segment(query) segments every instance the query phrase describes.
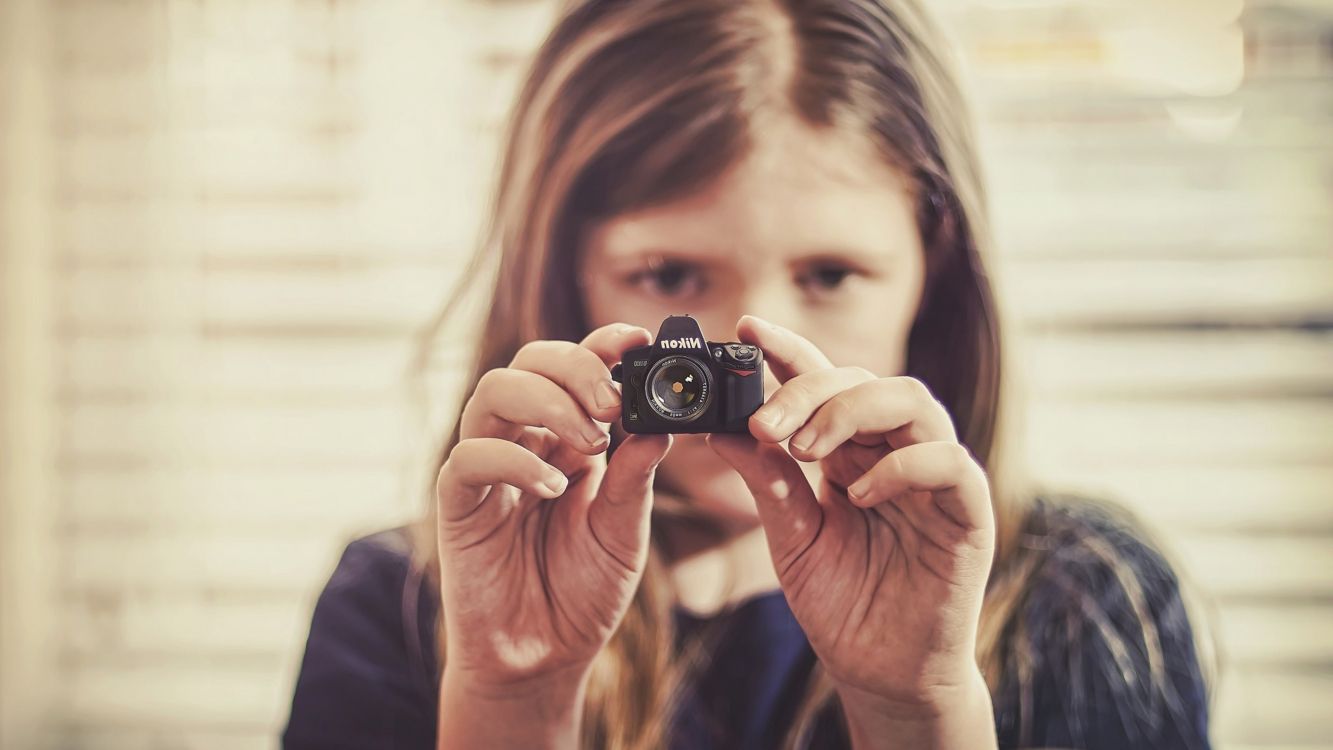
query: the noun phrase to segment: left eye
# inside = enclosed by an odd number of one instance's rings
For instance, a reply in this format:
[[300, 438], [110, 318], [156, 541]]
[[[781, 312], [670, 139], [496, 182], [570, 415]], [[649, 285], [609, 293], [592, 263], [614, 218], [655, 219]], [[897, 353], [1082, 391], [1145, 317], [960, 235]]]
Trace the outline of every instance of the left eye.
[[816, 266], [803, 274], [799, 280], [802, 285], [817, 291], [830, 291], [838, 289], [850, 275], [854, 273], [853, 269], [844, 266], [832, 265]]

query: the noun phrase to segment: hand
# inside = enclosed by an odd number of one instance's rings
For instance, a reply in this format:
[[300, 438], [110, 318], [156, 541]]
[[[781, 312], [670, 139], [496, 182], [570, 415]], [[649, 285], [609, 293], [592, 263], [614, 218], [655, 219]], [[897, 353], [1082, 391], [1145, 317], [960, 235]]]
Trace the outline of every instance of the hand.
[[446, 684], [465, 684], [469, 690], [499, 696], [556, 692], [571, 694], [622, 620], [642, 576], [647, 556], [652, 477], [671, 442], [666, 435], [629, 436], [608, 462], [603, 456], [610, 439], [601, 423], [620, 418], [620, 399], [607, 367], [629, 348], [651, 343], [651, 333], [641, 328], [615, 324], [596, 330], [580, 343], [538, 340], [523, 347], [508, 366], [484, 374], [462, 412], [459, 441], [437, 477], [443, 614], [447, 633]]
[[[994, 525], [987, 476], [958, 440], [948, 414], [919, 381], [908, 377], [879, 378], [861, 368], [835, 367], [813, 344], [792, 332], [747, 316], [738, 325], [739, 340], [760, 346], [781, 386], [750, 421], [750, 435], [710, 435], [709, 444], [743, 476], [756, 501], [780, 582], [792, 610], [845, 703], [871, 707], [871, 713], [904, 719], [929, 718], [966, 698], [974, 706], [979, 674], [975, 659], [978, 619], [994, 547]], [[822, 480], [816, 493], [795, 459], [819, 462]], [[778, 443], [789, 438], [790, 454]]]

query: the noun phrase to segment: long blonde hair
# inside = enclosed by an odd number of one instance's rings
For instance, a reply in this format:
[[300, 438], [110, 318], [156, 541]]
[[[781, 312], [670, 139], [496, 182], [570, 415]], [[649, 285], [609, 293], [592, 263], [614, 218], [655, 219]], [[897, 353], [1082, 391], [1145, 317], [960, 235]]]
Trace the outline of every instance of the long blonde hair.
[[[990, 475], [998, 526], [997, 556], [982, 613], [977, 658], [994, 692], [1005, 669], [1022, 671], [1008, 646], [1016, 636], [1015, 617], [1037, 562], [1017, 541], [1033, 497], [1010, 460], [1014, 437], [1005, 432], [1000, 317], [983, 260], [989, 236], [987, 209], [969, 113], [945, 51], [950, 48], [918, 0], [590, 0], [568, 3], [533, 60], [509, 121], [489, 227], [459, 289], [494, 275], [494, 286], [465, 393], [470, 394], [483, 372], [506, 365], [523, 343], [538, 339], [579, 340], [588, 329], [575, 275], [581, 232], [592, 223], [628, 210], [690, 194], [745, 157], [761, 112], [777, 112], [810, 125], [872, 138], [882, 156], [911, 180], [926, 260], [926, 290], [910, 334], [906, 373], [924, 381], [952, 415], [959, 437]], [[583, 721], [586, 747], [653, 748], [663, 746], [674, 699], [689, 667], [707, 657], [707, 643], [695, 644], [692, 657], [671, 658], [672, 600], [656, 532], [644, 580], [622, 625], [595, 663]], [[796, 746], [821, 711], [837, 704], [828, 682], [817, 667], [787, 742]], [[416, 565], [432, 580], [439, 577], [434, 518], [429, 512], [416, 528]], [[425, 352], [453, 311], [454, 297], [422, 335]], [[456, 423], [433, 467], [438, 470], [459, 438]], [[441, 665], [446, 659], [442, 625], [437, 632]], [[654, 528], [687, 519], [654, 517]]]

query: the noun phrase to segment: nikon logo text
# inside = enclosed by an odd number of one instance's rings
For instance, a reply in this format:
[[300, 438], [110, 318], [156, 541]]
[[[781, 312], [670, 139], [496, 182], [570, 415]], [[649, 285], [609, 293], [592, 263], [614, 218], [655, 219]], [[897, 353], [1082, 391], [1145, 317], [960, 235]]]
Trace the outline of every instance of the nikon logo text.
[[702, 340], [697, 337], [684, 337], [676, 339], [662, 339], [658, 343], [660, 347], [666, 349], [703, 348]]

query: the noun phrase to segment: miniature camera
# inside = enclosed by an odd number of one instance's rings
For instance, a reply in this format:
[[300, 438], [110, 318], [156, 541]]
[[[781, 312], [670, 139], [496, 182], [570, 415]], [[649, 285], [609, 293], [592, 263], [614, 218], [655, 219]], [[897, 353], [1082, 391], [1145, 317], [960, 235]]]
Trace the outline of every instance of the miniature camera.
[[757, 347], [736, 342], [711, 342], [705, 340], [698, 322], [687, 314], [664, 319], [653, 345], [628, 350], [611, 371], [613, 380], [622, 383], [622, 427], [628, 433], [687, 433], [748, 432], [747, 419], [762, 405], [764, 397], [764, 371], [762, 351]]

